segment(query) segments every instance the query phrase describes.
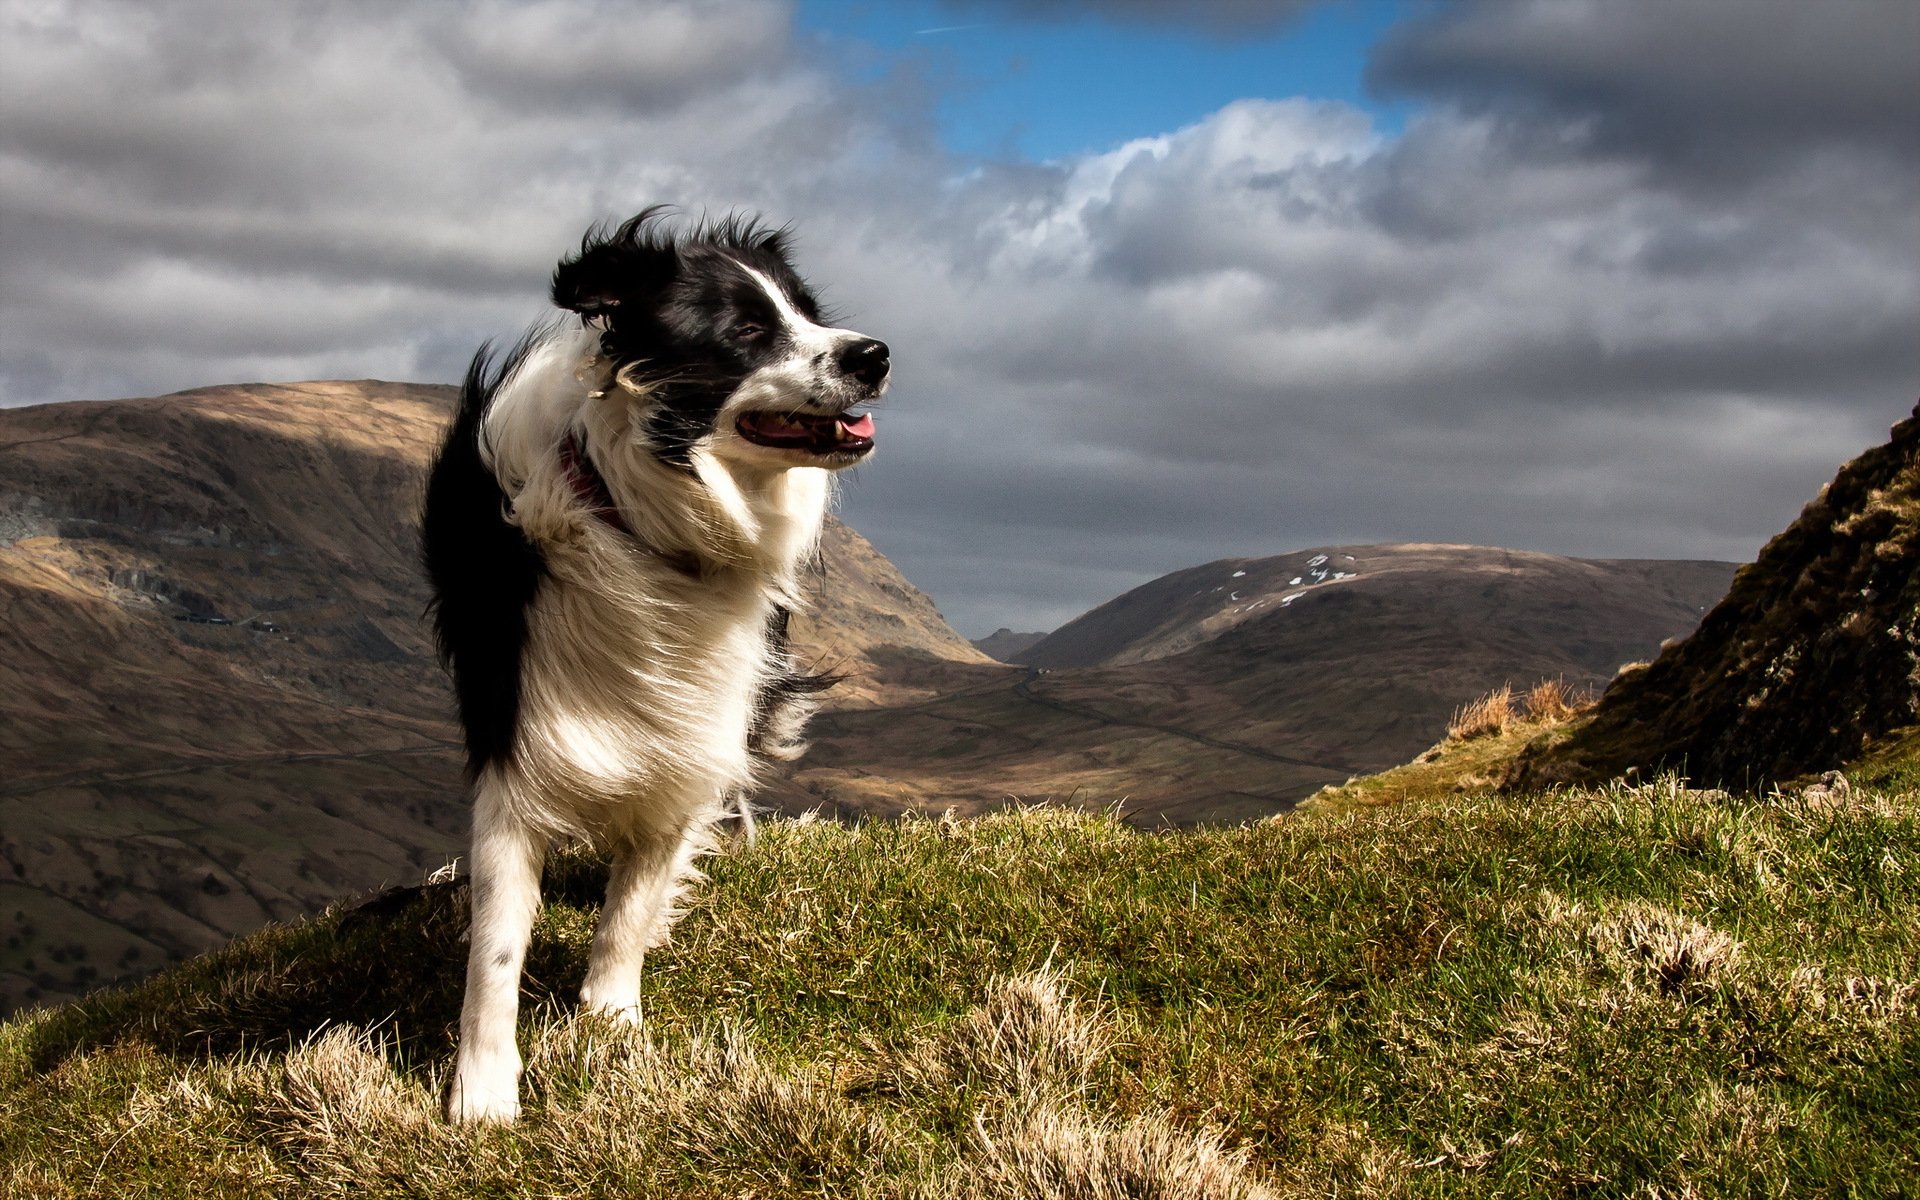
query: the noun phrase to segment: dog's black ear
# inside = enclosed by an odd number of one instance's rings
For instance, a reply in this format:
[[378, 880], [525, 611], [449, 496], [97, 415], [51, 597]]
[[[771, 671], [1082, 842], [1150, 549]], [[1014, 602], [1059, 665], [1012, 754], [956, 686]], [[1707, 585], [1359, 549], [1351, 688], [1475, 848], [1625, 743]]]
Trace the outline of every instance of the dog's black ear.
[[631, 306], [661, 293], [679, 273], [679, 255], [673, 240], [650, 227], [663, 210], [657, 207], [647, 209], [609, 234], [598, 228], [586, 234], [579, 254], [562, 261], [554, 271], [551, 293], [554, 304], [589, 317], [610, 316], [623, 306]]

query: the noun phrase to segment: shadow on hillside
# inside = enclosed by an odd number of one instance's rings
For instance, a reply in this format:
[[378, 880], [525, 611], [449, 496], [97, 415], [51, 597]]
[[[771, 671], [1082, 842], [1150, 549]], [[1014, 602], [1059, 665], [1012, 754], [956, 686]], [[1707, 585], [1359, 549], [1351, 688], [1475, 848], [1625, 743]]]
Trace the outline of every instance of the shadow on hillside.
[[[75, 1055], [135, 1040], [173, 1057], [202, 1057], [299, 1045], [334, 1026], [359, 1026], [386, 1042], [397, 1064], [429, 1064], [453, 1051], [466, 959], [467, 881], [391, 889], [353, 907], [337, 908], [309, 922], [267, 928], [133, 987], [98, 992], [50, 1014], [31, 1033], [35, 1067], [49, 1069]], [[585, 970], [583, 946], [542, 922], [536, 928], [522, 987], [523, 1010], [544, 1006], [573, 1007]], [[606, 866], [583, 854], [554, 855], [543, 881], [543, 899], [583, 910], [598, 907], [606, 883]]]

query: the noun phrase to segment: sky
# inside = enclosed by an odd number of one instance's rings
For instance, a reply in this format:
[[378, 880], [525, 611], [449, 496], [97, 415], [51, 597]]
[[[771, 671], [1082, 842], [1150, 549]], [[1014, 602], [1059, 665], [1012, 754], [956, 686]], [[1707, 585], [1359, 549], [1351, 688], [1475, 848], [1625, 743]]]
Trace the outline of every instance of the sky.
[[0, 0], [0, 405], [135, 396], [228, 382], [345, 378], [456, 381], [474, 348], [544, 316], [547, 273], [589, 224], [667, 201], [691, 215], [749, 209], [796, 228], [799, 265], [850, 325], [892, 344], [896, 383], [878, 415], [880, 452], [846, 479], [841, 510], [967, 633], [1048, 629], [1158, 574], [1218, 558], [1378, 541], [1469, 542], [1590, 556], [1749, 559], [1850, 456], [1880, 441], [1920, 394], [1920, 121], [1920, 5], [1906, 0], [1193, 0], [840, 0], [290, 0]]

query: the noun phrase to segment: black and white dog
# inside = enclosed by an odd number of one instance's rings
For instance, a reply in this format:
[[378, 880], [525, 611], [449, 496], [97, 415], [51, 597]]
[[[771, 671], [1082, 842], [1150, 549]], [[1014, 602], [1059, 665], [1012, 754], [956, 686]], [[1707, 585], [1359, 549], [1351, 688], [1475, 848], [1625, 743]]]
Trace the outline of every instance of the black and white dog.
[[886, 391], [890, 355], [884, 342], [828, 324], [808, 287], [788, 263], [784, 235], [737, 217], [675, 233], [653, 208], [608, 233], [593, 231], [553, 274], [552, 300], [579, 317], [533, 331], [496, 365], [484, 348], [470, 369], [457, 415], [430, 474], [422, 533], [440, 649], [453, 674], [473, 782], [470, 960], [447, 1115], [459, 1121], [511, 1121], [518, 1113], [517, 997], [546, 851], [554, 839], [585, 840], [606, 848], [614, 864], [581, 996], [585, 1006], [637, 1021], [643, 952], [663, 941], [715, 824], [749, 789], [757, 760], [796, 757], [812, 696], [831, 680], [797, 670], [787, 650], [787, 616], [798, 604], [831, 493], [831, 472], [863, 460], [873, 448], [873, 417], [857, 410]]

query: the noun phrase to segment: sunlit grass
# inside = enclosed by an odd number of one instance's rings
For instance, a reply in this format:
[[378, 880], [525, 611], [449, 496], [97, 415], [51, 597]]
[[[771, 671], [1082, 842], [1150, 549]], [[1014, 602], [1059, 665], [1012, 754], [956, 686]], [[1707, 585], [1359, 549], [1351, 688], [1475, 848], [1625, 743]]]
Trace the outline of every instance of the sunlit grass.
[[1920, 1173], [1920, 800], [1911, 789], [1755, 797], [1691, 791], [1663, 782], [1509, 798], [1471, 789], [1423, 803], [1337, 809], [1239, 828], [1146, 834], [1105, 818], [1041, 809], [964, 821], [775, 824], [715, 861], [696, 908], [647, 967], [646, 1033], [638, 1038], [571, 1013], [592, 922], [599, 868], [573, 857], [553, 871], [526, 984], [527, 1119], [507, 1133], [448, 1129], [433, 1116], [459, 995], [463, 893], [450, 885], [254, 936], [132, 989], [12, 1022], [0, 1038], [0, 1194], [34, 1196], [782, 1195], [957, 1196], [1895, 1195]]

